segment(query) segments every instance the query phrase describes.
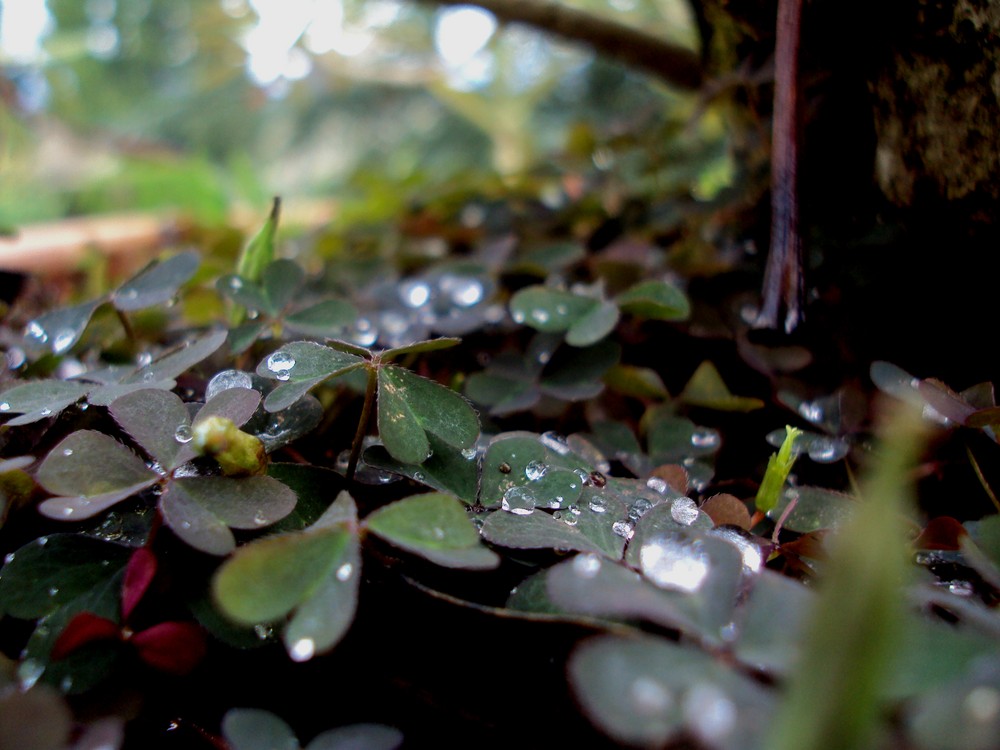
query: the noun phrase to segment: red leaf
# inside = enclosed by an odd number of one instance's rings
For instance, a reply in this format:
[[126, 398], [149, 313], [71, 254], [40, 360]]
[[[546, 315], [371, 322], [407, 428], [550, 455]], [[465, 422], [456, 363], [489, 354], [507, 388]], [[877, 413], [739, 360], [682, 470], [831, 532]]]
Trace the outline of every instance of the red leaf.
[[116, 640], [121, 637], [119, 624], [89, 612], [81, 612], [72, 618], [60, 634], [53, 647], [50, 656], [51, 660], [58, 660], [64, 658], [81, 647], [89, 643], [101, 640]]
[[924, 529], [914, 543], [915, 548], [933, 550], [959, 550], [961, 537], [967, 533], [962, 524], [954, 518], [945, 516], [932, 519]]
[[157, 564], [155, 555], [148, 549], [143, 547], [135, 550], [130, 558], [126, 569], [122, 592], [121, 608], [123, 620], [127, 621], [136, 606], [142, 598], [156, 574]]
[[152, 667], [171, 674], [183, 675], [192, 671], [205, 655], [207, 647], [204, 632], [196, 624], [188, 622], [164, 622], [134, 634], [130, 640], [135, 647], [140, 658]]

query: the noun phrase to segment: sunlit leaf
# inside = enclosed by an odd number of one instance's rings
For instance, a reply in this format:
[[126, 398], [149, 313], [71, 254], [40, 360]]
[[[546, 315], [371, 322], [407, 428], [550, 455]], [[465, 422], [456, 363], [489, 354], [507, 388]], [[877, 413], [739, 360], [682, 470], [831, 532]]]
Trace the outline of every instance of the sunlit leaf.
[[430, 433], [455, 448], [470, 448], [480, 433], [478, 417], [469, 403], [459, 394], [444, 386], [395, 366], [387, 366], [379, 369], [378, 380], [378, 414], [379, 434], [386, 448], [393, 457], [404, 463], [421, 463], [427, 458], [430, 448], [425, 433]]
[[365, 519], [365, 525], [370, 531], [396, 546], [443, 566], [480, 569], [496, 567], [500, 558], [480, 544], [479, 535], [460, 502], [455, 498], [439, 492], [409, 497], [378, 509]]
[[257, 367], [257, 373], [265, 378], [276, 379], [281, 383], [265, 398], [265, 408], [271, 412], [279, 411], [291, 405], [316, 385], [329, 378], [337, 376], [363, 365], [365, 360], [355, 355], [313, 342], [300, 341], [287, 344], [266, 357]]
[[100, 298], [70, 307], [58, 309], [43, 315], [31, 321], [25, 329], [25, 343], [32, 349], [47, 349], [56, 355], [68, 352], [84, 332], [95, 310], [105, 299]]
[[715, 366], [710, 361], [706, 360], [699, 366], [691, 377], [678, 398], [690, 405], [724, 411], [746, 412], [761, 408], [765, 405], [760, 399], [733, 395], [729, 390]]
[[690, 316], [690, 304], [686, 296], [680, 289], [663, 281], [651, 280], [638, 283], [618, 296], [615, 301], [622, 311], [638, 315], [642, 317], [668, 321], [683, 320]]
[[173, 298], [182, 284], [189, 280], [194, 274], [200, 262], [200, 258], [198, 252], [183, 252], [161, 261], [155, 261], [127, 281], [112, 294], [112, 302], [117, 309], [123, 311], [137, 310], [166, 302]]
[[284, 317], [285, 327], [295, 332], [305, 335], [321, 337], [328, 336], [338, 332], [353, 323], [358, 314], [356, 308], [348, 302], [337, 299], [328, 299]]
[[6, 423], [13, 426], [31, 423], [57, 414], [86, 395], [94, 386], [73, 381], [51, 380], [41, 380], [19, 384], [0, 394], [0, 414], [24, 414]]

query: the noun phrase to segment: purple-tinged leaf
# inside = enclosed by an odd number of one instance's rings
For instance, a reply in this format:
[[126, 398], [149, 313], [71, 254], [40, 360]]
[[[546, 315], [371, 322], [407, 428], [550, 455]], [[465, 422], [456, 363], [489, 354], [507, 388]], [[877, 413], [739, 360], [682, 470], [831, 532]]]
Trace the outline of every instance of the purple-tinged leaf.
[[199, 253], [191, 251], [181, 253], [161, 261], [155, 261], [125, 283], [112, 294], [112, 302], [117, 309], [123, 311], [134, 311], [167, 302], [174, 297], [181, 285], [193, 276], [200, 262]]
[[23, 383], [0, 393], [0, 416], [11, 414], [25, 415], [11, 420], [6, 424], [13, 426], [31, 423], [57, 414], [83, 397], [94, 386], [76, 382], [50, 379]]
[[35, 350], [46, 349], [57, 355], [68, 352], [84, 332], [96, 308], [104, 301], [104, 297], [77, 305], [49, 312], [31, 321], [25, 329], [25, 341], [28, 347]]
[[153, 483], [158, 478], [140, 458], [119, 442], [103, 433], [91, 430], [81, 430], [66, 437], [49, 454], [38, 469], [37, 480], [49, 493], [65, 496], [96, 497], [126, 489], [145, 486]]
[[162, 380], [174, 379], [211, 355], [219, 349], [227, 338], [227, 332], [223, 330], [208, 333], [168, 353], [138, 370], [123, 380], [123, 384], [150, 383]]
[[110, 405], [109, 411], [119, 425], [154, 459], [166, 469], [174, 469], [176, 456], [184, 444], [191, 440], [191, 427], [187, 409], [179, 397], [172, 392], [160, 390], [138, 390], [117, 399]]

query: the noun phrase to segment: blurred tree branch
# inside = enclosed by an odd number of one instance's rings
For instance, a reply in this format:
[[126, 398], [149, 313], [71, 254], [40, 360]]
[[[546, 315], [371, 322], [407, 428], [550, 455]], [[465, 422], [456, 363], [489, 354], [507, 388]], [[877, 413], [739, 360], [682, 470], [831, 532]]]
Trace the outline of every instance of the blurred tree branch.
[[548, 0], [444, 0], [416, 0], [422, 3], [436, 5], [474, 5], [490, 12], [502, 21], [523, 23], [570, 41], [588, 45], [596, 51], [632, 67], [654, 74], [669, 84], [685, 90], [697, 90], [703, 84], [703, 69], [698, 55], [687, 48], [668, 42], [644, 31]]

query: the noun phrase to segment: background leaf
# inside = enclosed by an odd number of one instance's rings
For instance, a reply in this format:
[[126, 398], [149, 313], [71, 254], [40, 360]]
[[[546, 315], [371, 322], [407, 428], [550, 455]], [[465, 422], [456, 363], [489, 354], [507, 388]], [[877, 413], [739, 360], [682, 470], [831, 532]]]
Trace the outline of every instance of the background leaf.
[[37, 350], [45, 348], [58, 355], [68, 352], [84, 332], [96, 308], [105, 301], [103, 297], [70, 307], [57, 309], [36, 318], [29, 323], [25, 331], [25, 341], [29, 348]]
[[278, 717], [267, 711], [249, 708], [233, 708], [226, 712], [222, 722], [222, 732], [227, 742], [232, 746], [232, 750], [299, 750], [299, 743], [290, 727]]
[[615, 301], [623, 311], [647, 318], [669, 321], [684, 320], [690, 316], [690, 304], [685, 294], [675, 286], [659, 280], [649, 280], [635, 285], [618, 296]]
[[118, 288], [112, 295], [112, 302], [117, 309], [123, 311], [137, 310], [166, 302], [173, 298], [182, 284], [189, 280], [194, 274], [200, 262], [200, 257], [198, 252], [183, 252], [163, 260], [152, 263]]
[[48, 379], [23, 383], [7, 390], [0, 394], [0, 414], [23, 414], [24, 416], [8, 421], [8, 425], [14, 426], [26, 424], [59, 414], [62, 410], [85, 396], [94, 386], [72, 381], [65, 381]]

